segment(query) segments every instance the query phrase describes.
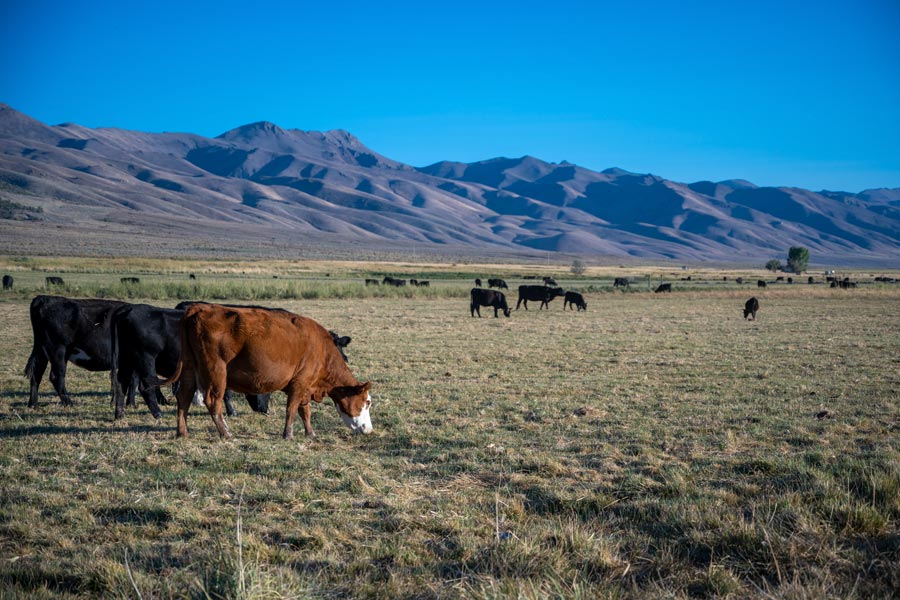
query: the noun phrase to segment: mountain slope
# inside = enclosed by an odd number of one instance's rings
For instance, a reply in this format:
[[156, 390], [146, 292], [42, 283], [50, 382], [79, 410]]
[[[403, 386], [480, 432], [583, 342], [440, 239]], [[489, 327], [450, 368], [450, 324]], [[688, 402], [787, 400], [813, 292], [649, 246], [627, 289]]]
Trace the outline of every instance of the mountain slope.
[[[14, 227], [39, 233], [81, 227], [103, 231], [124, 226], [139, 236], [166, 237], [192, 231], [207, 244], [223, 243], [216, 232], [227, 231], [229, 243], [251, 243], [263, 237], [301, 241], [305, 244], [353, 245], [403, 248], [413, 244], [460, 249], [473, 253], [557, 251], [583, 255], [747, 262], [783, 255], [791, 244], [809, 246], [815, 260], [845, 262], [880, 262], [900, 259], [900, 190], [875, 189], [856, 194], [784, 188], [761, 188], [740, 180], [684, 184], [613, 168], [598, 173], [569, 163], [549, 163], [533, 157], [498, 158], [472, 163], [442, 162], [416, 169], [378, 154], [346, 131], [313, 132], [283, 129], [267, 121], [249, 124], [210, 138], [187, 133], [147, 133], [108, 128], [92, 129], [73, 124], [48, 126], [0, 104], [0, 194], [24, 205], [40, 206], [44, 211], [0, 222], [0, 233]], [[153, 231], [140, 229], [140, 222], [155, 223]]]

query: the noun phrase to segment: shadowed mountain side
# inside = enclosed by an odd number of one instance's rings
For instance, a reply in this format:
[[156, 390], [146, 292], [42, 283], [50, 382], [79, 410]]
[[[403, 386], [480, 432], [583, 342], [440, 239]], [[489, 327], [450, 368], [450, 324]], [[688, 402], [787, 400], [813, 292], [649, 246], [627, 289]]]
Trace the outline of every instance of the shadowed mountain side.
[[[806, 245], [818, 260], [849, 263], [900, 261], [900, 190], [872, 189], [859, 193], [815, 192], [793, 188], [759, 188], [741, 179], [684, 184], [612, 167], [599, 173], [567, 162], [551, 163], [529, 156], [462, 163], [445, 161], [417, 169], [381, 156], [344, 130], [317, 132], [283, 128], [265, 121], [234, 128], [213, 139], [187, 133], [144, 133], [111, 128], [91, 129], [71, 123], [50, 127], [0, 104], [0, 197], [26, 207], [1, 226], [6, 236], [0, 243], [0, 251], [21, 252], [38, 231], [74, 252], [133, 252], [134, 235], [160, 240], [153, 250], [181, 248], [188, 253], [222, 244], [278, 255], [303, 244], [327, 243], [334, 253], [341, 247], [416, 248], [464, 248], [475, 254], [555, 252], [600, 256], [755, 262], [781, 254], [791, 245]], [[85, 230], [106, 235], [110, 248], [83, 240]], [[260, 237], [278, 241], [264, 247]]]

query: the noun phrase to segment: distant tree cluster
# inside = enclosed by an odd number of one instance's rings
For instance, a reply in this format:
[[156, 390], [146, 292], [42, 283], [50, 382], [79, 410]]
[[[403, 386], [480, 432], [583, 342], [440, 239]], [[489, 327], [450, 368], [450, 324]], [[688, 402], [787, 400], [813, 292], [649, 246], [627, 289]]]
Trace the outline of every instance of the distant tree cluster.
[[585, 273], [586, 269], [586, 266], [583, 260], [579, 259], [575, 259], [572, 263], [571, 268], [571, 272], [575, 275], [579, 276]]
[[791, 247], [789, 250], [787, 264], [787, 270], [791, 272], [799, 274], [807, 270], [810, 256], [808, 248], [802, 247]]
[[782, 263], [777, 259], [771, 259], [765, 264], [765, 268], [773, 272], [776, 272], [782, 269]]

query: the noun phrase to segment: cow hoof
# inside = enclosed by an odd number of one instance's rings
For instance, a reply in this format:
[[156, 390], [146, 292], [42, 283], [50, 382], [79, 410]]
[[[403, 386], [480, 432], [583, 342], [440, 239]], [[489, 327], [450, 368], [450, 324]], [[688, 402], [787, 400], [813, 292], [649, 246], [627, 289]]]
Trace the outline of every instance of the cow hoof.
[[119, 420], [123, 418], [124, 418], [124, 411], [122, 412], [116, 411], [114, 418], [115, 420]]
[[162, 413], [160, 412], [158, 413], [153, 413], [153, 417], [157, 420], [161, 419], [162, 415]]

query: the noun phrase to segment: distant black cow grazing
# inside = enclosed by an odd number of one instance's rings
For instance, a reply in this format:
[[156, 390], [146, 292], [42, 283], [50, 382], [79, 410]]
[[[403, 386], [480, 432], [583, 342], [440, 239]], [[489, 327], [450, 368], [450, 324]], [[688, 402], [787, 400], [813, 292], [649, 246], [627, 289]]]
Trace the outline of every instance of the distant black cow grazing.
[[572, 310], [586, 310], [587, 306], [582, 294], [576, 292], [566, 291], [564, 298], [564, 309], [565, 311], [568, 305], [572, 305]]
[[502, 279], [498, 278], [492, 278], [488, 280], [488, 286], [491, 288], [508, 289], [506, 282]]
[[784, 281], [784, 277], [782, 276], [778, 276], [780, 277], [776, 277], [776, 282], [780, 282]]
[[4, 275], [2, 280], [3, 290], [12, 290], [14, 281], [12, 276], [8, 275]]
[[787, 279], [787, 283], [789, 284], [793, 284], [793, 279], [792, 277], [788, 277]]
[[365, 285], [368, 286], [376, 286], [380, 285], [380, 282], [376, 279], [366, 278], [365, 281]]
[[549, 302], [555, 298], [560, 296], [564, 296], [565, 292], [562, 288], [556, 288], [538, 285], [520, 285], [518, 289], [518, 298], [516, 310], [524, 303], [525, 310], [527, 310], [527, 301], [538, 301], [541, 303], [539, 309], [543, 309], [546, 305], [549, 311]]
[[543, 277], [544, 284], [548, 286], [558, 287], [558, 284], [554, 278], [550, 277]]
[[743, 283], [743, 278], [741, 277], [737, 277], [736, 279], [736, 283], [741, 284]]
[[418, 285], [420, 287], [430, 287], [430, 281], [426, 280], [419, 280]]
[[477, 287], [482, 287], [482, 282], [480, 278], [476, 278], [475, 281], [476, 288]]
[[110, 348], [110, 320], [115, 310], [127, 304], [118, 301], [89, 299], [85, 300], [74, 300], [57, 296], [38, 295], [31, 301], [30, 315], [34, 338], [32, 350], [23, 373], [30, 379], [29, 407], [36, 407], [38, 403], [38, 389], [48, 364], [51, 368], [50, 379], [63, 405], [72, 404], [65, 382], [67, 361], [90, 371], [107, 371], [111, 369]]
[[671, 293], [672, 289], [671, 283], [663, 283], [658, 286], [654, 291], [654, 293], [660, 293], [667, 292]]
[[51, 286], [57, 286], [64, 285], [64, 281], [61, 277], [51, 276], [45, 277], [46, 285]]
[[124, 284], [138, 284], [140, 283], [140, 279], [136, 277], [124, 277], [120, 279], [120, 282]]
[[629, 282], [627, 278], [621, 277], [616, 277], [614, 281], [614, 287], [627, 287], [629, 286]]
[[494, 307], [495, 318], [498, 318], [498, 310], [502, 310], [506, 317], [510, 317], [510, 311], [505, 296], [502, 292], [480, 288], [472, 288], [470, 294], [471, 298], [470, 311], [472, 318], [477, 314], [480, 319], [480, 306]]
[[757, 284], [758, 288], [765, 288], [767, 287], [767, 283], [763, 280], [758, 280]]
[[808, 284], [812, 285], [813, 283], [814, 285], [815, 281], [814, 277], [810, 276], [808, 278]]
[[409, 281], [410, 285], [414, 286], [418, 286], [419, 285], [419, 281], [416, 279], [410, 279]]
[[195, 274], [191, 273], [189, 275], [189, 280], [196, 280], [196, 278]]
[[744, 318], [747, 319], [748, 317], [752, 320], [756, 321], [756, 314], [759, 309], [759, 303], [756, 297], [752, 297], [746, 301], [744, 309]]
[[385, 285], [391, 285], [397, 287], [406, 286], [408, 282], [404, 279], [396, 279], [390, 276], [385, 276], [382, 282]]

